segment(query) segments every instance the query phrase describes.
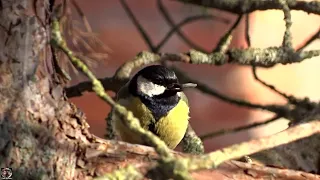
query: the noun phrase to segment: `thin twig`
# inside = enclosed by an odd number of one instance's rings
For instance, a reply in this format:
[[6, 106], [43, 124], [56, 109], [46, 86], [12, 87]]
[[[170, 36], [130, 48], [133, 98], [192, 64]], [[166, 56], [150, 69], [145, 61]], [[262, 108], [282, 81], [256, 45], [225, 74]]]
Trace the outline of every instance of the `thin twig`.
[[300, 52], [304, 50], [307, 46], [317, 39], [319, 39], [320, 37], [320, 29], [319, 27], [318, 31], [307, 40], [306, 40], [304, 44], [303, 44], [299, 47], [297, 49], [298, 52]]
[[152, 52], [156, 52], [155, 49], [155, 47], [150, 37], [139, 22], [128, 5], [125, 0], [120, 0], [121, 4], [123, 7], [128, 16], [131, 20], [135, 26], [142, 36], [142, 37], [148, 46], [149, 48]]
[[250, 14], [246, 14], [245, 19], [245, 37], [247, 44], [248, 47], [251, 47], [251, 43], [250, 32], [250, 20], [249, 18]]
[[[206, 14], [204, 15], [197, 15], [189, 17], [186, 18], [179, 23], [177, 24], [173, 27], [171, 29], [166, 35], [159, 43], [156, 47], [157, 50], [159, 51], [163, 46], [170, 38], [174, 33], [182, 28], [182, 26], [183, 26], [198, 20], [216, 20], [218, 17], [211, 15]], [[228, 23], [229, 22], [228, 20], [224, 20], [224, 22]]]
[[289, 100], [293, 98], [293, 97], [286, 94], [282, 92], [275, 88], [277, 87], [274, 86], [269, 84], [262, 80], [257, 76], [256, 68], [253, 64], [252, 68], [252, 72], [255, 80], [256, 80], [273, 91], [283, 97], [289, 101], [291, 101]]
[[215, 49], [213, 49], [213, 52], [217, 52], [224, 53], [227, 51], [232, 40], [232, 34], [235, 29], [239, 24], [241, 20], [243, 15], [239, 15], [235, 22], [234, 23], [226, 33], [220, 40], [217, 45]]
[[264, 125], [268, 124], [275, 121], [280, 118], [280, 117], [276, 115], [276, 116], [273, 117], [268, 119], [268, 120], [261, 122], [251, 123], [253, 124], [238, 127], [230, 129], [224, 129], [214, 132], [209, 133], [204, 135], [199, 136], [201, 140], [205, 140], [219, 136], [231, 133], [234, 133], [250, 129], [258, 127]]
[[[172, 18], [169, 14], [167, 9], [165, 7], [162, 2], [162, 0], [157, 0], [157, 5], [161, 13], [166, 21], [173, 30], [176, 26]], [[194, 43], [185, 36], [184, 33], [181, 32], [180, 29], [177, 29], [176, 32], [181, 39], [192, 48], [198, 50], [202, 52], [208, 52], [203, 48]]]
[[172, 67], [173, 71], [174, 70], [181, 81], [187, 82], [191, 82], [197, 84], [196, 90], [197, 89], [206, 94], [208, 94], [219, 99], [232, 104], [244, 107], [259, 109], [266, 110], [273, 112], [279, 114], [277, 115], [283, 114], [288, 110], [282, 106], [278, 105], [266, 105], [254, 104], [247, 101], [234, 98], [231, 98], [221, 94], [212, 88], [208, 87], [207, 85], [192, 78], [185, 73], [183, 72], [179, 69], [175, 67]]
[[288, 51], [293, 51], [292, 38], [291, 30], [290, 29], [292, 25], [291, 14], [290, 9], [286, 0], [279, 0], [279, 1], [282, 6], [283, 11], [284, 15], [285, 25], [286, 27], [285, 32], [283, 38], [282, 46]]
[[71, 2], [82, 19], [83, 22], [85, 26], [87, 31], [91, 33], [92, 31], [92, 29], [87, 19], [82, 10], [78, 4], [75, 0], [71, 0]]

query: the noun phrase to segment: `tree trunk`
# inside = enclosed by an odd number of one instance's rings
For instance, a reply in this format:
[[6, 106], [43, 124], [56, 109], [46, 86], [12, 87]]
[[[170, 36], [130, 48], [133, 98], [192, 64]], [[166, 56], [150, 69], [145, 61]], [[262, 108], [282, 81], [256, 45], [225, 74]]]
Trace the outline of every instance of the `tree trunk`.
[[0, 157], [1, 167], [5, 167], [12, 168], [13, 174], [13, 179], [71, 179], [78, 175], [75, 166], [77, 159], [77, 155], [80, 145], [77, 139], [87, 139], [86, 134], [88, 134], [88, 126], [84, 119], [83, 115], [78, 111], [76, 107], [67, 102], [63, 93], [63, 89], [55, 75], [55, 71], [52, 62], [52, 54], [49, 42], [50, 35], [49, 14], [48, 15], [49, 4], [48, 0], [42, 1], [22, 0], [16, 1], [13, 0], [9, 1], [0, 1], [1, 14], [0, 21], [1, 26], [0, 31], [0, 103]]

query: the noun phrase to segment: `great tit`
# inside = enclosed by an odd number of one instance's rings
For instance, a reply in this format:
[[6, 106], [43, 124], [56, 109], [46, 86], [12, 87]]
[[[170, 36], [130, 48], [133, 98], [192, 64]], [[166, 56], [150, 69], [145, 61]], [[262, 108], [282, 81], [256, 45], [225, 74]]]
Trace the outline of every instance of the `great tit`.
[[[156, 135], [162, 140], [164, 141], [169, 148], [174, 149], [179, 143], [185, 135], [189, 122], [189, 109], [188, 100], [184, 93], [182, 92], [184, 88], [193, 87], [196, 85], [191, 83], [181, 84], [179, 82], [174, 71], [161, 65], [152, 65], [144, 68], [134, 75], [132, 79], [125, 85], [121, 88], [117, 94], [117, 102], [133, 112], [134, 116], [138, 118], [142, 127], [150, 131]], [[148, 145], [139, 136], [128, 129], [117, 116], [113, 112], [113, 126], [117, 135], [124, 141], [131, 143]]]

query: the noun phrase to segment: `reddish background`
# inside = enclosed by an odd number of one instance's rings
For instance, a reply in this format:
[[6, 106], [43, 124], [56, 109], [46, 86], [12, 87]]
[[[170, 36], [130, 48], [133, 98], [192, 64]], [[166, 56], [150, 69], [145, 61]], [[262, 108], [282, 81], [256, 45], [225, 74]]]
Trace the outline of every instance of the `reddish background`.
[[[94, 72], [100, 77], [111, 76], [121, 64], [134, 58], [137, 53], [148, 48], [140, 35], [124, 11], [119, 1], [105, 0], [88, 1], [84, 0], [76, 0], [85, 13], [94, 32], [98, 33], [100, 38], [112, 51], [109, 56]], [[285, 102], [281, 98], [254, 81], [250, 68], [241, 66], [229, 65], [218, 67], [206, 65], [194, 65], [178, 64], [184, 71], [222, 93], [230, 96], [249, 100], [253, 102], [264, 104], [268, 103]], [[271, 114], [245, 108], [237, 107], [221, 101], [213, 97], [207, 96], [196, 90], [187, 90], [187, 94], [191, 105], [191, 117], [190, 121], [197, 134], [201, 135], [210, 132], [224, 128], [234, 127], [266, 119]], [[266, 81], [275, 85], [281, 90], [301, 97], [308, 96], [314, 99], [320, 99], [320, 84], [318, 80], [319, 74], [318, 68], [320, 64], [319, 57], [297, 64], [284, 66], [279, 65], [271, 69], [262, 69], [257, 72]], [[277, 46], [281, 44], [284, 30], [283, 13], [279, 11], [267, 11], [263, 12], [256, 12], [250, 15], [251, 26], [250, 31], [253, 47], [259, 47]], [[216, 10], [206, 10], [213, 14], [230, 19], [231, 23], [227, 25], [217, 21], [198, 21], [184, 27], [183, 31], [191, 40], [207, 50], [214, 48], [218, 40], [234, 22], [236, 16]], [[155, 0], [136, 0], [134, 1], [127, 1], [137, 17], [152, 38], [153, 42], [159, 42], [170, 29], [158, 11]], [[101, 137], [105, 134], [105, 118], [111, 108], [103, 102], [92, 93], [88, 93], [83, 96], [69, 99], [87, 114], [91, 132]], [[210, 151], [233, 143], [278, 132], [286, 127], [286, 121], [281, 121], [262, 128], [245, 132], [222, 136], [205, 141], [206, 150]], [[295, 46], [300, 44], [319, 28], [319, 17], [296, 11], [292, 13], [293, 25], [293, 42]], [[164, 1], [176, 23], [188, 16], [203, 12], [205, 9], [171, 1]], [[186, 52], [190, 48], [175, 35], [174, 35], [160, 52]], [[244, 20], [234, 33], [231, 47], [246, 47], [244, 36]], [[82, 76], [73, 76], [72, 85], [85, 80]], [[319, 40], [309, 47], [313, 49], [319, 48]], [[74, 18], [79, 18], [74, 12]]]

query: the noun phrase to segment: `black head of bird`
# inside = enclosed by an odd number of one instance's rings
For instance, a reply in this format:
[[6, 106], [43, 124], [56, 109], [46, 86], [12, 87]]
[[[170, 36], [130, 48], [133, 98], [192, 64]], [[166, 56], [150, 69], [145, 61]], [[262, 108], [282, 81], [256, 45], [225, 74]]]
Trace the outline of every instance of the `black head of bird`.
[[138, 96], [146, 96], [146, 98], [155, 98], [153, 99], [162, 98], [168, 98], [176, 95], [180, 92], [185, 88], [194, 86], [189, 83], [185, 84], [180, 84], [176, 75], [174, 71], [161, 65], [153, 65], [146, 67], [138, 72], [132, 79], [129, 85], [129, 89], [132, 94]]

